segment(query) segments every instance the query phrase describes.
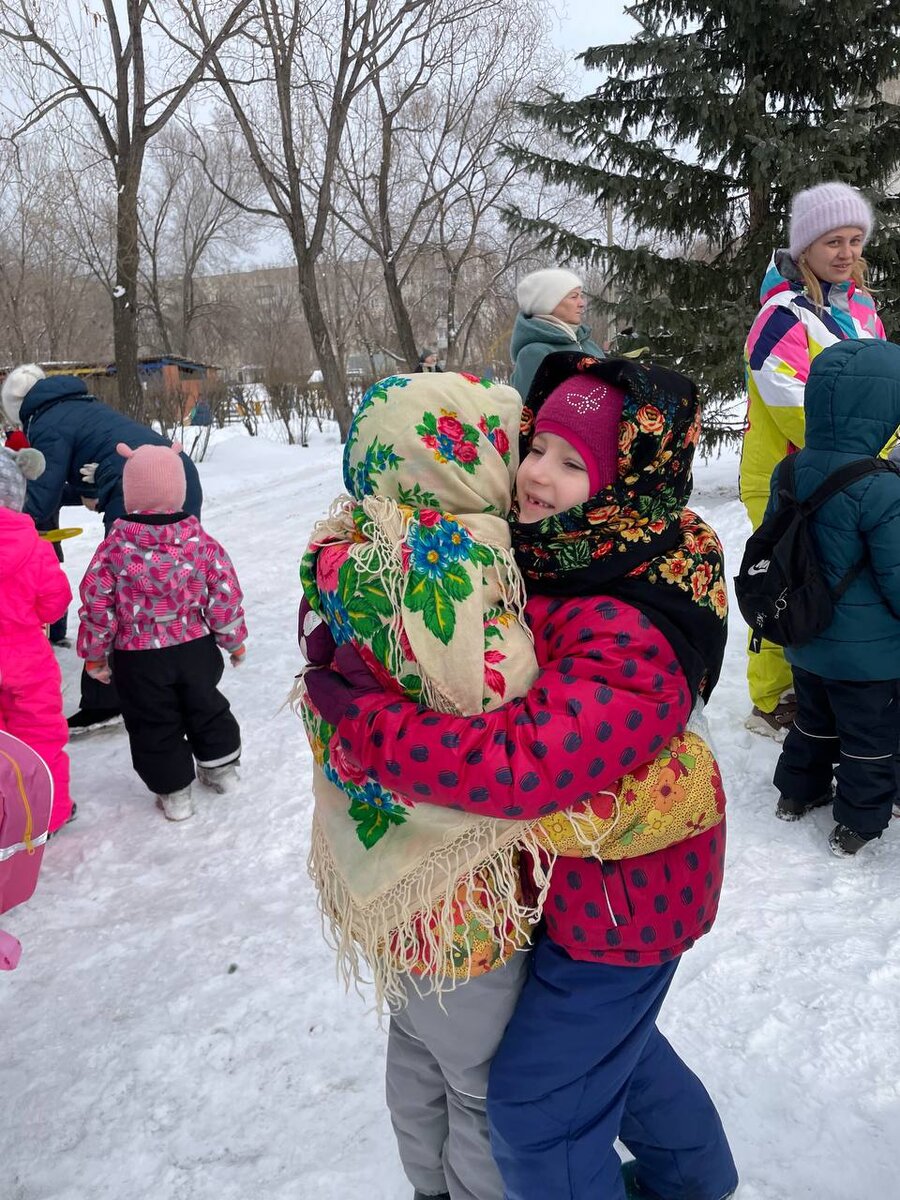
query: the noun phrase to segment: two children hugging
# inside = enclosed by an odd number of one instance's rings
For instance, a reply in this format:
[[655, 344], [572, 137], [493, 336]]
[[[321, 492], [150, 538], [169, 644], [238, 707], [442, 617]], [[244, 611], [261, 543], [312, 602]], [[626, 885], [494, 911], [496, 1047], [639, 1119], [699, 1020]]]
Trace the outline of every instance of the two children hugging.
[[[318, 597], [305, 571], [306, 600], [340, 645], [309, 654], [316, 663], [334, 661], [355, 679], [321, 668], [305, 675], [316, 754], [330, 783], [350, 787], [358, 821], [368, 807], [403, 812], [401, 831], [421, 809], [512, 827], [519, 838], [525, 895], [546, 918], [527, 979], [504, 915], [523, 915], [503, 887], [487, 887], [479, 923], [471, 902], [445, 950], [462, 953], [463, 974], [447, 992], [430, 935], [425, 956], [401, 955], [409, 971], [402, 1005], [392, 1010], [388, 1055], [388, 1100], [406, 1172], [418, 1194], [488, 1200], [556, 1195], [576, 1164], [573, 1195], [625, 1195], [614, 1141], [618, 1135], [636, 1154], [638, 1184], [648, 1196], [682, 1195], [686, 1181], [702, 1200], [721, 1200], [737, 1183], [729, 1149], [710, 1098], [654, 1026], [680, 955], [714, 921], [722, 875], [724, 797], [714, 759], [684, 754], [684, 730], [696, 701], [708, 697], [722, 664], [727, 607], [720, 548], [713, 532], [686, 508], [699, 423], [696, 389], [680, 375], [652, 368], [561, 353], [542, 365], [526, 409], [511, 538], [525, 587], [536, 662], [528, 679], [467, 709], [448, 701], [461, 656], [422, 639], [420, 612], [443, 613], [463, 591], [459, 562], [486, 593], [498, 585], [487, 551], [501, 550], [503, 619], [516, 623], [516, 579], [507, 569], [501, 527], [469, 533], [471, 517], [509, 507], [478, 480], [506, 430], [504, 388], [479, 393], [479, 382], [444, 376], [425, 405], [404, 376], [384, 381], [363, 406], [363, 422], [381, 422], [348, 443], [344, 477], [356, 502], [345, 508], [352, 554], [366, 541], [385, 501], [397, 505], [379, 552], [334, 569], [320, 560], [334, 529], [313, 541]], [[372, 591], [387, 560], [401, 564], [388, 590], [403, 656], [381, 653]], [[324, 907], [333, 927], [345, 935], [357, 898], [335, 912], [336, 893], [324, 887]], [[568, 821], [560, 836], [536, 871], [530, 842]], [[471, 964], [473, 922], [495, 951]], [[439, 926], [456, 881], [450, 872], [433, 913]], [[393, 937], [374, 947], [359, 938], [370, 959], [392, 957]], [[577, 819], [596, 806], [609, 820], [589, 831]], [[511, 643], [499, 650], [502, 664], [528, 653]], [[308, 611], [302, 619], [306, 644], [320, 634]], [[696, 812], [677, 814], [686, 791], [697, 799]], [[542, 1116], [548, 1104], [561, 1115], [551, 1130]], [[445, 507], [445, 487], [468, 487]], [[511, 483], [516, 468], [514, 452], [504, 463]], [[483, 636], [482, 671], [493, 665]], [[410, 675], [431, 678], [418, 692]], [[383, 690], [392, 674], [403, 690]]]
[[195, 813], [191, 784], [196, 776], [202, 784], [221, 794], [234, 783], [241, 752], [240, 728], [218, 686], [223, 672], [223, 650], [235, 667], [243, 660], [247, 635], [241, 590], [232, 562], [223, 547], [202, 528], [198, 519], [185, 513], [186, 480], [180, 446], [143, 445], [134, 450], [121, 442], [116, 449], [126, 460], [122, 479], [127, 516], [117, 521], [95, 553], [82, 582], [78, 651], [93, 678], [106, 682], [115, 675], [135, 771], [154, 794], [167, 820], [180, 821]]

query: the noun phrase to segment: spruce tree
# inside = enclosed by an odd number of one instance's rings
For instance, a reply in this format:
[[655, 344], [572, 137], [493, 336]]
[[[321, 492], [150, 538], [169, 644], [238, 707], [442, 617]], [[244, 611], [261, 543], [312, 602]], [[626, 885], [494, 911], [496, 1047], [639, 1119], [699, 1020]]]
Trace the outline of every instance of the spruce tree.
[[611, 246], [561, 222], [526, 221], [518, 210], [507, 212], [511, 226], [541, 235], [543, 247], [559, 258], [610, 264], [615, 279], [610, 312], [618, 327], [633, 326], [654, 357], [694, 376], [709, 397], [728, 399], [742, 390], [742, 345], [758, 307], [759, 286], [773, 248], [787, 245], [787, 216], [791, 194], [814, 183], [836, 178], [861, 188], [876, 208], [876, 228], [865, 252], [888, 333], [900, 327], [900, 202], [891, 198], [900, 164], [900, 105], [896, 87], [884, 86], [900, 73], [900, 7], [895, 0], [725, 0], [721, 3], [644, 0], [626, 9], [642, 29], [629, 43], [592, 48], [581, 55], [586, 66], [604, 73], [596, 92], [574, 102], [554, 93], [543, 103], [524, 106], [526, 112], [557, 134], [569, 151], [559, 159], [507, 145], [506, 152], [540, 176], [594, 198], [601, 213], [610, 202], [637, 236], [637, 248]]

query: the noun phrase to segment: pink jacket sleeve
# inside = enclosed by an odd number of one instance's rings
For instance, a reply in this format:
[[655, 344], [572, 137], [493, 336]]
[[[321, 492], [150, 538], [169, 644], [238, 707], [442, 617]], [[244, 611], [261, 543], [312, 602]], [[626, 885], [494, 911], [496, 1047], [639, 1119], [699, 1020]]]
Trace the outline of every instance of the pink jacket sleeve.
[[528, 694], [486, 714], [462, 718], [435, 713], [402, 699], [385, 705], [383, 692], [362, 699], [341, 722], [332, 743], [332, 761], [338, 768], [357, 769], [412, 800], [499, 818], [533, 819], [579, 802], [614, 784], [624, 774], [651, 760], [671, 737], [683, 731], [691, 709], [690, 691], [670, 644], [636, 609], [620, 603], [615, 621], [604, 620], [595, 612], [587, 641], [583, 615], [576, 630], [550, 662], [545, 663]]
[[52, 623], [57, 620], [65, 613], [72, 598], [71, 586], [50, 544], [42, 540], [38, 548], [38, 590], [36, 596], [36, 610], [39, 620], [43, 623]]
[[116, 577], [109, 560], [109, 549], [116, 534], [115, 530], [99, 545], [85, 573], [80, 586], [81, 606], [79, 610], [79, 628], [77, 642], [77, 654], [88, 661], [105, 659], [113, 648], [117, 629], [116, 612]]
[[233, 565], [228, 554], [218, 542], [203, 531], [203, 549], [206, 566], [208, 597], [202, 616], [209, 629], [215, 636], [217, 644], [228, 653], [238, 648], [248, 636], [242, 604], [243, 594]]

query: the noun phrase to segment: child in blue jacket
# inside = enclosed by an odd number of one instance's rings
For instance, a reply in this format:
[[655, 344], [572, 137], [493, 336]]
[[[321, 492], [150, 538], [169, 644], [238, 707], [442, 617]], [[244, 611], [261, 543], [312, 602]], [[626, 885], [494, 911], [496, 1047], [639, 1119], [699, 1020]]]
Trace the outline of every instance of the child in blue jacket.
[[[853, 855], [887, 829], [898, 793], [895, 758], [900, 740], [900, 474], [880, 472], [865, 476], [827, 500], [811, 517], [813, 536], [826, 581], [832, 589], [860, 562], [863, 568], [835, 604], [834, 618], [826, 630], [808, 643], [785, 650], [793, 671], [798, 707], [796, 721], [787, 736], [773, 780], [780, 793], [775, 814], [792, 821], [815, 808], [832, 804], [836, 823], [828, 839], [834, 855]], [[900, 346], [882, 341], [841, 341], [815, 358], [805, 391], [806, 444], [795, 456], [796, 495], [805, 500], [831, 473], [855, 461], [881, 454], [895, 438], [900, 425]], [[769, 509], [777, 505], [776, 468]]]

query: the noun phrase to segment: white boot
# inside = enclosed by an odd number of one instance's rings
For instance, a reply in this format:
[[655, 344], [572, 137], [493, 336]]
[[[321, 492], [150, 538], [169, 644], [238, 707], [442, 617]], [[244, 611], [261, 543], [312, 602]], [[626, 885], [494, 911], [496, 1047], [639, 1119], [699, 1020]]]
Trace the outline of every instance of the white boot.
[[166, 818], [171, 821], [181, 821], [189, 818], [196, 812], [191, 792], [191, 784], [186, 787], [170, 794], [157, 796], [157, 804], [162, 810]]
[[239, 779], [237, 768], [237, 761], [219, 766], [209, 766], [197, 765], [197, 777], [199, 782], [220, 794], [224, 794], [233, 790]]

